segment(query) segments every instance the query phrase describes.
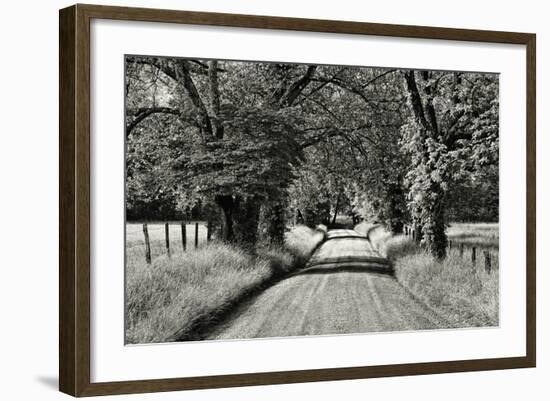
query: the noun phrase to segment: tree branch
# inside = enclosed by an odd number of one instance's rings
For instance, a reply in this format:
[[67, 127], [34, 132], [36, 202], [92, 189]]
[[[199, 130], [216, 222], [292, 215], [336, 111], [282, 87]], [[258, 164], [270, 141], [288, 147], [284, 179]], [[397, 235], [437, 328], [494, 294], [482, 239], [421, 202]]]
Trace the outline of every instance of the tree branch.
[[291, 106], [302, 91], [308, 85], [312, 78], [316, 70], [317, 66], [315, 65], [309, 65], [304, 75], [290, 85], [285, 93], [281, 99], [280, 98], [279, 105], [282, 107]]
[[137, 64], [145, 64], [153, 66], [175, 81], [183, 86], [192, 103], [198, 112], [198, 124], [201, 128], [201, 132], [203, 132], [203, 139], [212, 138], [213, 136], [212, 124], [206, 107], [194, 83], [190, 73], [190, 69], [189, 61], [184, 59], [178, 59], [170, 63], [168, 60], [155, 57], [140, 57], [134, 60]]
[[362, 91], [353, 86], [350, 85], [346, 82], [339, 79], [339, 78], [334, 77], [329, 79], [321, 78], [313, 79], [313, 81], [324, 82], [332, 84], [360, 97], [367, 103], [369, 103], [369, 100]]
[[[211, 60], [210, 59], [209, 64], [205, 64], [205, 63], [199, 60], [189, 60], [189, 62], [195, 64], [201, 68], [199, 69], [193, 69], [193, 72], [195, 72], [199, 74], [207, 75], [209, 70], [209, 65], [211, 61], [217, 61], [215, 60]], [[222, 68], [218, 67], [216, 67], [216, 71], [219, 72], [226, 72], [226, 70]]]
[[126, 127], [126, 135], [128, 136], [137, 125], [142, 121], [148, 117], [154, 114], [160, 114], [158, 113], [169, 114], [178, 116], [181, 114], [178, 110], [167, 107], [152, 107], [150, 108], [141, 108], [132, 111], [128, 111], [128, 115], [134, 116], [134, 118]]
[[177, 81], [182, 83], [191, 101], [197, 110], [199, 115], [199, 124], [206, 135], [202, 136], [204, 140], [208, 139], [213, 139], [214, 135], [213, 134], [212, 124], [206, 107], [191, 77], [189, 70], [189, 61], [181, 59], [176, 61], [176, 73]]
[[365, 88], [373, 83], [378, 80], [391, 73], [398, 71], [399, 70], [393, 69], [391, 70], [389, 70], [373, 78], [363, 85], [362, 88], [365, 89]]
[[429, 129], [428, 123], [423, 109], [422, 100], [420, 96], [416, 82], [414, 70], [409, 70], [404, 73], [405, 79], [409, 93], [410, 97], [411, 103], [415, 117], [420, 125], [427, 130]]
[[436, 113], [434, 108], [433, 103], [434, 92], [429, 81], [430, 76], [428, 71], [422, 71], [421, 74], [426, 84], [424, 87], [424, 91], [426, 95], [426, 107], [427, 117], [430, 123], [434, 136], [439, 136], [439, 128]]
[[214, 129], [214, 134], [217, 139], [222, 139], [224, 134], [224, 127], [220, 118], [220, 97], [217, 72], [218, 73], [217, 60], [210, 60], [208, 63], [208, 72], [211, 107], [212, 116], [211, 118]]
[[378, 80], [391, 73], [399, 71], [395, 69], [385, 71], [385, 72], [371, 79], [362, 86], [358, 87], [338, 78], [336, 75], [328, 79], [324, 78], [320, 78], [312, 79], [313, 81], [317, 81], [322, 83], [325, 85], [330, 83], [358, 96], [367, 103], [369, 103], [372, 101], [361, 91]]

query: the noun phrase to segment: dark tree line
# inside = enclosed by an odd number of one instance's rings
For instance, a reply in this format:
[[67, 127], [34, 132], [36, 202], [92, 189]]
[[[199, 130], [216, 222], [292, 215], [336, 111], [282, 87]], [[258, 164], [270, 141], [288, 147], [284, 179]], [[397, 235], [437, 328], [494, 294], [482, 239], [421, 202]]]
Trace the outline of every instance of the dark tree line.
[[498, 76], [484, 74], [268, 63], [254, 63], [130, 56], [126, 61], [127, 215], [129, 219], [167, 218], [194, 216], [218, 221], [223, 239], [252, 249], [258, 241], [281, 244], [286, 226], [295, 221], [310, 225], [335, 223], [337, 215], [349, 215], [356, 222], [360, 217], [378, 219], [398, 234], [406, 223], [412, 222], [434, 256], [444, 258], [446, 245], [445, 225], [450, 220], [493, 220], [498, 217]]

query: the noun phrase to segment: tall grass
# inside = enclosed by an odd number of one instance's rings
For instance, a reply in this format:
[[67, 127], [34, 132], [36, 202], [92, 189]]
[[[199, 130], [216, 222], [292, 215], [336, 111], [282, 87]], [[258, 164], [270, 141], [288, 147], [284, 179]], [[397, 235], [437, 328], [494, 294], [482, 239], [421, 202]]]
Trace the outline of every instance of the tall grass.
[[285, 242], [284, 246], [286, 250], [292, 254], [295, 259], [296, 264], [301, 268], [307, 262], [313, 251], [321, 242], [323, 242], [326, 236], [326, 227], [322, 226], [315, 230], [305, 226], [300, 225], [295, 227], [285, 234]]
[[127, 248], [126, 282], [126, 343], [133, 344], [170, 341], [192, 338], [198, 327], [205, 327], [215, 322], [220, 314], [230, 309], [245, 295], [272, 280], [282, 276], [300, 267], [323, 238], [323, 234], [305, 227], [297, 227], [287, 234], [284, 247], [263, 249], [255, 255], [249, 254], [231, 245], [215, 242], [170, 258], [162, 254], [154, 259], [149, 266], [133, 243]]
[[425, 254], [425, 252], [419, 247], [417, 243], [410, 238], [403, 235], [392, 236], [391, 234], [383, 230], [376, 231], [381, 234], [372, 236], [374, 238], [373, 242], [378, 252], [385, 257], [392, 261], [396, 261], [402, 258], [404, 258], [410, 255], [421, 254]]
[[[447, 318], [450, 327], [485, 327], [498, 325], [499, 319], [499, 283], [498, 248], [492, 248], [492, 269], [490, 274], [485, 271], [481, 261], [474, 267], [467, 253], [461, 256], [458, 249], [451, 249], [446, 259], [441, 261], [437, 261], [410, 238], [402, 235], [393, 236], [382, 228], [376, 228], [370, 233], [369, 237], [373, 245], [381, 255], [390, 259], [393, 263], [397, 280], [415, 296]], [[476, 237], [476, 229], [474, 225], [470, 224], [467, 232], [464, 226], [454, 233], [468, 232], [468, 238]], [[486, 236], [498, 233], [498, 229], [487, 228], [482, 224], [479, 232], [492, 232]], [[498, 245], [498, 236], [495, 241]], [[479, 233], [477, 237], [483, 237]]]

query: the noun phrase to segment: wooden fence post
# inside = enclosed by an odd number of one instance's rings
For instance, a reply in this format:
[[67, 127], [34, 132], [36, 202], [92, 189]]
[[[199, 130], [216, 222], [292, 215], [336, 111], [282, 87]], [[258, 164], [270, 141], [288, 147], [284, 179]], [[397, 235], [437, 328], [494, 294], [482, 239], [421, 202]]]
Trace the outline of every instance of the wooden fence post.
[[462, 242], [459, 247], [459, 254], [462, 259], [464, 252], [464, 245]]
[[165, 244], [168, 256], [169, 257], [171, 257], [170, 250], [169, 230], [169, 224], [167, 223], [165, 223]]
[[145, 222], [143, 225], [143, 231], [145, 239], [145, 258], [147, 263], [150, 264], [151, 264], [151, 253], [149, 237], [147, 225]]
[[211, 223], [209, 220], [207, 223], [207, 242], [210, 242], [211, 238], [211, 232], [212, 226], [211, 228]]
[[187, 247], [187, 243], [186, 228], [186, 224], [185, 222], [181, 222], [181, 228], [182, 246], [184, 252], [185, 252]]
[[476, 265], [476, 247], [472, 247], [471, 252], [472, 252], [471, 255], [471, 259], [473, 267], [477, 266]]
[[198, 237], [199, 227], [199, 223], [195, 223], [195, 242], [194, 240], [195, 245], [195, 249], [198, 248]]
[[452, 248], [452, 241], [448, 241], [449, 249], [450, 251]]
[[491, 272], [491, 256], [489, 251], [488, 250], [484, 250], [485, 268], [486, 271], [489, 275]]

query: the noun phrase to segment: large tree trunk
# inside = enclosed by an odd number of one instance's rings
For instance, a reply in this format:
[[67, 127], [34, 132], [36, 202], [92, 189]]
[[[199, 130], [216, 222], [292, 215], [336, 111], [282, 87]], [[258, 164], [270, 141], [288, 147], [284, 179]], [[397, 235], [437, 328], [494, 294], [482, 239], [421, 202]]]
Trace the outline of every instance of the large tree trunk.
[[445, 258], [447, 249], [448, 242], [446, 234], [445, 219], [445, 193], [440, 189], [433, 191], [434, 201], [427, 213], [431, 217], [422, 223], [422, 235], [428, 251], [436, 258], [441, 260]]
[[285, 196], [269, 202], [262, 207], [260, 223], [261, 241], [267, 244], [277, 246], [282, 246], [284, 243], [284, 237], [286, 226], [286, 209], [288, 205], [288, 200]]
[[389, 226], [391, 231], [394, 235], [403, 233], [404, 219], [404, 194], [402, 189], [399, 184], [389, 184], [388, 187], [389, 209], [388, 211], [389, 221]]
[[245, 199], [237, 196], [235, 199], [235, 206], [234, 224], [235, 242], [242, 247], [251, 251], [254, 252], [257, 241], [257, 236], [261, 203], [259, 199], [254, 197]]
[[234, 242], [234, 232], [233, 227], [234, 211], [235, 207], [233, 197], [229, 195], [218, 195], [215, 199], [217, 205], [222, 209], [223, 215], [222, 237], [224, 241], [229, 242]]
[[[411, 107], [422, 135], [416, 139], [417, 145], [416, 151], [420, 156], [413, 168], [418, 173], [416, 178], [424, 182], [411, 196], [419, 199], [413, 207], [412, 213], [416, 224], [420, 224], [422, 241], [426, 246], [427, 250], [437, 259], [442, 259], [446, 257], [447, 238], [445, 230], [445, 192], [439, 183], [447, 180], [447, 171], [444, 163], [441, 163], [444, 150], [434, 151], [433, 144], [442, 142], [437, 121], [437, 117], [433, 102], [432, 88], [427, 84], [423, 90], [423, 96], [421, 96], [416, 80], [414, 70], [405, 72], [405, 80], [410, 96]], [[427, 82], [429, 78], [428, 72], [420, 72], [421, 77]], [[433, 176], [434, 172], [438, 177], [439, 182], [435, 182]], [[415, 236], [418, 242], [420, 236], [415, 229]]]
[[224, 135], [224, 127], [220, 117], [220, 97], [217, 72], [218, 70], [218, 65], [216, 60], [210, 60], [208, 63], [209, 67], [208, 71], [209, 85], [210, 99], [211, 119], [213, 127], [213, 133], [216, 139], [222, 139]]
[[249, 198], [245, 199], [239, 196], [224, 195], [216, 196], [216, 202], [223, 212], [224, 218], [224, 223], [222, 231], [223, 235], [223, 240], [227, 242], [236, 244], [249, 250], [253, 251], [257, 241], [258, 222], [259, 222], [260, 201], [256, 198]]

